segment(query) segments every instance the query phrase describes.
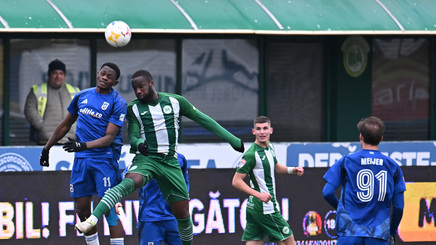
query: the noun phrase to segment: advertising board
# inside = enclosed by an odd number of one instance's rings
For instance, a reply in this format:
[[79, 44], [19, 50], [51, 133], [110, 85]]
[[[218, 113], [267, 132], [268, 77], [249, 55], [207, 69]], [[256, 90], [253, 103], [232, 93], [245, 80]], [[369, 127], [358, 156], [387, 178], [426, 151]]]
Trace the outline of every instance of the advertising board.
[[[360, 143], [356, 142], [320, 143], [288, 143], [274, 143], [276, 155], [279, 162], [288, 166], [296, 166], [321, 168], [330, 166], [344, 155], [355, 152], [361, 149]], [[71, 170], [74, 159], [74, 154], [65, 152], [61, 146], [54, 146], [50, 151], [50, 166], [42, 168], [39, 163], [39, 157], [43, 146], [21, 146], [19, 147], [0, 147], [0, 172], [17, 171], [44, 171]], [[188, 167], [192, 169], [204, 169], [235, 168], [238, 164], [242, 155], [241, 153], [234, 151], [230, 145], [226, 143], [200, 143], [198, 144], [179, 144], [178, 151], [185, 155], [188, 163]], [[421, 142], [382, 142], [380, 145], [380, 151], [394, 159], [401, 166], [436, 166], [436, 142], [430, 141], [423, 141]], [[120, 169], [123, 169], [131, 163], [134, 155], [129, 153], [130, 145], [123, 145], [121, 156], [119, 163]], [[245, 149], [248, 149], [251, 143], [245, 143]]]
[[[83, 243], [83, 236], [74, 230], [74, 225], [77, 221], [74, 211], [74, 204], [69, 195], [69, 185], [70, 171], [0, 172], [0, 185], [3, 189], [0, 193], [0, 238], [3, 244], [61, 244], [65, 245]], [[231, 182], [235, 169], [190, 169], [190, 206], [194, 227], [194, 244], [244, 244], [240, 241], [245, 225], [245, 212], [247, 196], [233, 188]], [[336, 244], [335, 223], [335, 212], [322, 197], [322, 189], [325, 183], [322, 177], [328, 168], [306, 168], [304, 176], [286, 175], [277, 175], [277, 196], [283, 217], [288, 221], [293, 231], [297, 244]], [[436, 169], [432, 167], [402, 167], [407, 184], [404, 215], [399, 230], [399, 239], [396, 244], [432, 244], [436, 243], [435, 211], [436, 195], [434, 178]], [[122, 200], [124, 210], [120, 216], [126, 235], [126, 244], [137, 244], [136, 220], [138, 213], [138, 193], [134, 192]], [[110, 242], [106, 222], [99, 222], [99, 235], [102, 244]]]

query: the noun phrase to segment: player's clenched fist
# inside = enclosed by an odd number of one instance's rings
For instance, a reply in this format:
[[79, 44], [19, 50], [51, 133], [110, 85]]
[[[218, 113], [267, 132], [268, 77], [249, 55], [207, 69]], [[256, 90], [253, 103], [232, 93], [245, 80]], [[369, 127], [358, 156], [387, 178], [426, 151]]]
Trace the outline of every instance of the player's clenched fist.
[[87, 146], [85, 142], [79, 142], [73, 139], [69, 138], [68, 137], [69, 141], [64, 144], [63, 149], [68, 152], [77, 152], [82, 151], [87, 149]]
[[138, 150], [142, 155], [146, 156], [150, 155], [148, 144], [145, 140], [144, 143], [140, 143], [138, 146]]
[[43, 148], [43, 149], [40, 156], [40, 164], [41, 166], [45, 166], [48, 167], [49, 165], [49, 150], [47, 150]]

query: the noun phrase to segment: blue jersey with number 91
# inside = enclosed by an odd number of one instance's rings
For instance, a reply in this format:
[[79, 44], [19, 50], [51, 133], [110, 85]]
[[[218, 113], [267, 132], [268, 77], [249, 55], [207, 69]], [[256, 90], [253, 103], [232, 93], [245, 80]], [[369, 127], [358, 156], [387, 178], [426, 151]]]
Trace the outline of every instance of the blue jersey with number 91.
[[393, 196], [406, 190], [402, 172], [400, 166], [392, 159], [376, 150], [362, 150], [343, 157], [332, 166], [324, 175], [324, 179], [336, 188], [342, 186], [340, 199], [337, 210], [337, 218], [336, 231], [339, 236], [355, 236], [381, 238], [386, 240], [389, 238], [390, 220], [390, 208]]

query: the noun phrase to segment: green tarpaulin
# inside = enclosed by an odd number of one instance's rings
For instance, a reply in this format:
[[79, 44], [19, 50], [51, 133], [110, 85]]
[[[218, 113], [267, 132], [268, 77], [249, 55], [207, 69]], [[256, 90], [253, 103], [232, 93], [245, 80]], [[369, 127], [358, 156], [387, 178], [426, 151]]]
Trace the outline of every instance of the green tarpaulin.
[[436, 34], [436, 0], [418, 0], [414, 1], [404, 0], [152, 0], [75, 0], [71, 1], [61, 0], [1, 0], [0, 11], [0, 32], [102, 32], [109, 23], [114, 20], [124, 20], [135, 32], [154, 33], [166, 32], [173, 33], [244, 33], [267, 34]]

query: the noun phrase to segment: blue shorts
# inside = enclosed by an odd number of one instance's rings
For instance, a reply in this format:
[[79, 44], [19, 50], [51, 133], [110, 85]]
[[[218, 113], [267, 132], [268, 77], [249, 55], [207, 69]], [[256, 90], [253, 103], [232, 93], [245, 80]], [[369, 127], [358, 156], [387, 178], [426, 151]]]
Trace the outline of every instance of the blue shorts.
[[346, 236], [342, 236], [344, 237], [339, 236], [338, 239], [338, 245], [389, 245], [389, 241], [375, 238], [365, 237], [360, 237]]
[[140, 241], [140, 245], [149, 245], [151, 244], [156, 245], [160, 245], [163, 240], [165, 245], [182, 245], [177, 226], [177, 222], [174, 218], [173, 220], [160, 221], [156, 221], [138, 222], [138, 236]]
[[117, 185], [122, 180], [121, 175], [117, 161], [111, 158], [90, 158], [75, 158], [71, 174], [70, 185], [70, 196], [73, 198], [91, 196], [98, 193], [98, 197], [102, 198], [108, 189]]

